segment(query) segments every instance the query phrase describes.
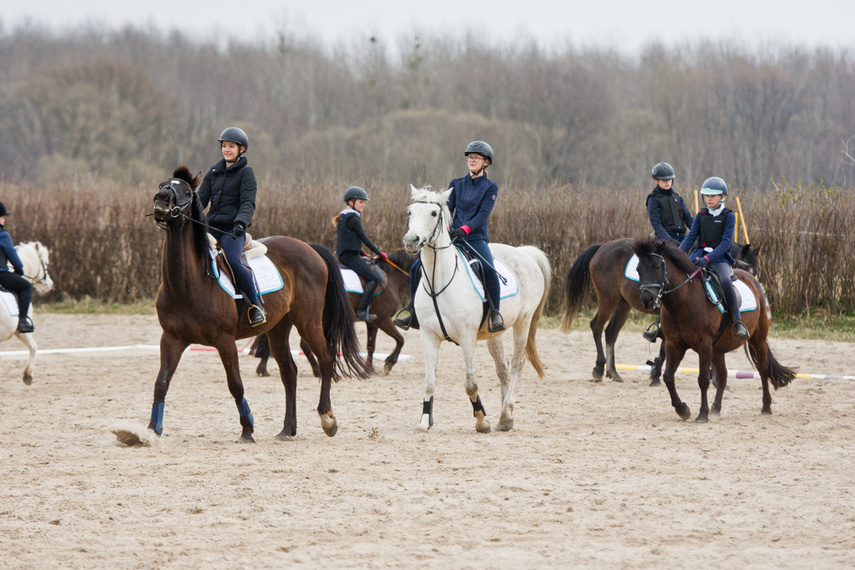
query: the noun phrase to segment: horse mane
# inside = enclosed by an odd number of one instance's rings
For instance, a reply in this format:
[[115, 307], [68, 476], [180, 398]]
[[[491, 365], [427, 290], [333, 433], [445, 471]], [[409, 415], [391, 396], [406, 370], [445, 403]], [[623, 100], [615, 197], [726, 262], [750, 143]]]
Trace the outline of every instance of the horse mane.
[[31, 248], [35, 250], [38, 256], [45, 265], [49, 265], [49, 251], [41, 242], [37, 241], [31, 241], [29, 242], [23, 242], [18, 245], [21, 247], [27, 247]]
[[[417, 260], [419, 255], [407, 253], [404, 248], [400, 248], [387, 253], [389, 260], [402, 269], [408, 271], [416, 260]], [[377, 265], [385, 268], [383, 269], [389, 271], [385, 267], [389, 264], [379, 264]]]
[[173, 178], [185, 182], [190, 186], [192, 193], [192, 199], [191, 216], [194, 222], [199, 222], [193, 224], [194, 236], [194, 245], [198, 253], [205, 254], [209, 249], [209, 243], [207, 229], [208, 220], [200, 201], [196, 190], [201, 180], [201, 171], [194, 176], [186, 165], [180, 165], [173, 170]]
[[635, 240], [632, 245], [633, 251], [640, 257], [653, 254], [660, 255], [670, 260], [680, 270], [690, 274], [697, 269], [686, 253], [678, 247], [657, 238]]
[[446, 203], [441, 200], [441, 192], [435, 190], [429, 185], [422, 188], [414, 189], [412, 193], [413, 203], [420, 202], [425, 202], [439, 205], [441, 207], [444, 223], [445, 221], [446, 226], [450, 225], [452, 219], [450, 211]]

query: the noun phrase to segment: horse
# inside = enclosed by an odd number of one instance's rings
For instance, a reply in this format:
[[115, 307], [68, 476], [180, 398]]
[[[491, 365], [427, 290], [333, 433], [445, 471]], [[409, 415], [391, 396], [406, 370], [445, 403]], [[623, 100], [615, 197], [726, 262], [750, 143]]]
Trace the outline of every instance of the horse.
[[[625, 276], [625, 269], [633, 253], [631, 239], [624, 238], [590, 246], [574, 261], [566, 277], [564, 295], [564, 316], [559, 329], [568, 334], [581, 307], [589, 298], [592, 285], [596, 293], [598, 302], [597, 311], [590, 323], [597, 351], [596, 362], [592, 372], [593, 381], [600, 382], [604, 375], [616, 382], [624, 382], [615, 365], [615, 345], [620, 331], [624, 325], [631, 309], [654, 315], [658, 312], [645, 309], [640, 298], [641, 291], [637, 282]], [[762, 246], [752, 249], [750, 244], [742, 245], [734, 243], [731, 248], [731, 253], [737, 261], [736, 266], [746, 270], [755, 276], [759, 275], [758, 255]], [[651, 363], [650, 386], [658, 385], [665, 353], [664, 344], [660, 344], [660, 354]], [[601, 340], [605, 326], [605, 351]]]
[[778, 363], [768, 344], [769, 317], [766, 311], [766, 298], [760, 283], [748, 272], [736, 268], [734, 274], [753, 294], [756, 300], [756, 308], [742, 313], [744, 323], [751, 335], [747, 340], [735, 341], [731, 332], [729, 313], [723, 313], [707, 297], [705, 280], [688, 256], [680, 249], [660, 241], [648, 240], [636, 240], [632, 245], [632, 251], [639, 257], [638, 270], [642, 305], [649, 311], [659, 310], [665, 348], [665, 369], [662, 377], [668, 389], [673, 407], [681, 418], [686, 419], [690, 416], [689, 406], [680, 400], [676, 391], [674, 375], [687, 350], [692, 348], [699, 356], [698, 384], [701, 392], [701, 408], [695, 422], [708, 422], [710, 411], [706, 394], [710, 384], [710, 366], [714, 364], [717, 383], [712, 413], [719, 414], [727, 381], [725, 354], [743, 346], [749, 359], [760, 374], [763, 393], [761, 414], [771, 415], [770, 382], [776, 390], [789, 384], [795, 377], [795, 371]]
[[[49, 249], [39, 242], [24, 242], [14, 247], [23, 265], [24, 278], [31, 282], [37, 294], [45, 294], [53, 288], [53, 282], [48, 273], [49, 257]], [[0, 343], [9, 339], [14, 335], [29, 349], [29, 358], [28, 363], [23, 373], [23, 381], [25, 385], [31, 385], [36, 353], [38, 348], [32, 333], [21, 333], [17, 331], [18, 319], [17, 315], [13, 316], [8, 305], [4, 302], [0, 302]], [[31, 303], [28, 315], [32, 321], [33, 308]]]
[[192, 343], [216, 347], [225, 370], [228, 387], [238, 409], [242, 441], [253, 442], [253, 418], [245, 396], [239, 369], [236, 340], [267, 332], [272, 355], [278, 363], [286, 400], [284, 424], [276, 439], [290, 441], [296, 434], [296, 369], [289, 346], [289, 335], [293, 325], [317, 356], [321, 373], [321, 389], [318, 410], [323, 431], [332, 438], [338, 427], [329, 398], [331, 383], [343, 375], [367, 378], [371, 370], [359, 353], [353, 318], [335, 257], [324, 247], [281, 235], [257, 240], [267, 248], [267, 256], [282, 277], [282, 288], [262, 296], [268, 314], [266, 322], [254, 328], [248, 323], [246, 302], [237, 303], [211, 275], [212, 269], [206, 219], [196, 192], [201, 173], [194, 177], [186, 166], [176, 168], [171, 179], [160, 184], [153, 200], [153, 214], [157, 224], [165, 230], [161, 264], [162, 282], [157, 293], [156, 308], [162, 331], [160, 346], [160, 367], [155, 384], [151, 421], [148, 428], [158, 435], [162, 435], [164, 403], [171, 380], [183, 352]]
[[[366, 348], [368, 364], [373, 366], [373, 356], [376, 345], [377, 331], [381, 330], [394, 339], [396, 344], [395, 349], [386, 357], [383, 371], [385, 375], [389, 374], [396, 363], [404, 344], [404, 338], [393, 324], [392, 320], [403, 305], [403, 301], [409, 296], [409, 269], [418, 257], [401, 249], [388, 252], [388, 262], [378, 262], [377, 266], [387, 274], [387, 283], [381, 291], [373, 297], [371, 308], [378, 318], [366, 324], [367, 330], [367, 344]], [[252, 343], [250, 353], [260, 359], [256, 372], [259, 376], [268, 376], [267, 365], [270, 354], [269, 346], [266, 335], [260, 335]], [[301, 339], [301, 348], [308, 360], [316, 377], [320, 375], [316, 359], [305, 341]], [[360, 297], [359, 293], [349, 292], [350, 307], [355, 310]]]
[[[423, 405], [420, 427], [426, 431], [434, 425], [433, 408], [439, 347], [443, 340], [458, 344], [463, 350], [465, 362], [465, 389], [473, 408], [477, 432], [488, 433], [491, 428], [479, 395], [475, 375], [475, 351], [478, 340], [486, 340], [488, 349], [494, 361], [501, 388], [502, 406], [498, 428], [504, 431], [513, 429], [514, 389], [526, 357], [542, 379], [544, 371], [535, 343], [537, 329], [547, 298], [553, 272], [545, 253], [532, 246], [513, 247], [503, 244], [490, 244], [494, 259], [505, 265], [517, 280], [518, 292], [502, 300], [501, 311], [507, 329], [494, 333], [488, 332], [484, 317], [485, 311], [483, 300], [467, 274], [467, 262], [452, 242], [448, 229], [452, 218], [446, 203], [452, 190], [437, 192], [428, 187], [417, 189], [411, 185], [412, 202], [408, 208], [409, 214], [408, 229], [403, 239], [406, 250], [411, 253], [419, 253], [422, 264], [422, 279], [414, 300], [414, 306], [419, 319], [421, 340], [425, 358], [425, 379]], [[501, 334], [512, 329], [514, 350], [509, 367], [505, 358]]]

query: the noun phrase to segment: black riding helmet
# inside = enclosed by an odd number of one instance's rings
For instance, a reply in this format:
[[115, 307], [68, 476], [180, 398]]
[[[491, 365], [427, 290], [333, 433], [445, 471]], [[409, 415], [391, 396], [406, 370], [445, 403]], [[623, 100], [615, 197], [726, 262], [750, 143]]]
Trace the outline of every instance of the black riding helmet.
[[363, 188], [356, 186], [352, 186], [347, 188], [344, 194], [343, 199], [344, 203], [349, 203], [351, 200], [360, 199], [368, 201], [369, 199], [367, 193]]
[[658, 180], [671, 180], [675, 179], [675, 172], [672, 166], [665, 162], [659, 162], [653, 167], [652, 172], [652, 178]]
[[6, 208], [4, 204], [0, 201], [0, 216], [7, 216], [11, 214]]
[[477, 154], [485, 158], [489, 161], [489, 165], [493, 165], [493, 151], [490, 145], [483, 141], [473, 141], [468, 144], [463, 154], [466, 156], [470, 154]]
[[244, 153], [248, 148], [249, 144], [247, 135], [243, 130], [237, 127], [227, 127], [221, 134], [218, 139], [218, 142], [229, 141], [244, 147]]

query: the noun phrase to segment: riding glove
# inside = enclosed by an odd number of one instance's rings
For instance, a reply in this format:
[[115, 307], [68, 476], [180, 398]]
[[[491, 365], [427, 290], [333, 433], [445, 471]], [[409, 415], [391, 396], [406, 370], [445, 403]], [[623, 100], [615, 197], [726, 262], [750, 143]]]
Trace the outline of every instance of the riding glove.
[[20, 276], [23, 276], [24, 274], [23, 267], [19, 268], [14, 268], [14, 273]]
[[379, 257], [385, 261], [388, 261], [388, 256], [385, 252], [381, 252], [379, 255]]
[[452, 241], [458, 238], [463, 238], [466, 234], [466, 232], [462, 229], [458, 228], [454, 228], [449, 231], [450, 238], [451, 236]]
[[234, 225], [232, 232], [233, 234], [236, 238], [238, 238], [245, 236], [246, 230], [242, 223], [238, 222]]
[[694, 260], [694, 264], [699, 267], [707, 267], [709, 263], [709, 260], [705, 255]]

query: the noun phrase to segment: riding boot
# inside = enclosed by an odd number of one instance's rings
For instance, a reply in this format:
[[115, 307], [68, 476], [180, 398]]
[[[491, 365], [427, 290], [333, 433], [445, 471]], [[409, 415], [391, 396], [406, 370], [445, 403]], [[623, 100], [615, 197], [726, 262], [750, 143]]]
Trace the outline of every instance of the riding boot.
[[255, 304], [250, 304], [248, 312], [248, 316], [251, 326], [255, 327], [265, 323], [267, 320], [267, 315], [266, 311], [260, 303]]
[[642, 334], [644, 339], [648, 340], [651, 343], [655, 343], [660, 332], [660, 320], [658, 316], [657, 318]]
[[733, 322], [732, 327], [733, 336], [736, 341], [740, 341], [748, 339], [750, 335], [749, 331], [740, 318], [734, 318]]
[[34, 332], [34, 325], [30, 319], [26, 316], [20, 316], [17, 327], [17, 332], [24, 333], [30, 333]]
[[417, 330], [420, 328], [417, 316], [414, 309], [414, 304], [412, 299], [408, 306], [400, 311], [407, 314], [405, 316], [394, 319], [393, 324], [398, 327], [404, 330], [407, 330], [411, 328]]
[[495, 333], [505, 330], [505, 323], [498, 309], [497, 309], [490, 300], [489, 304], [488, 319], [488, 333]]
[[731, 282], [724, 286], [726, 299], [732, 322], [732, 331], [733, 337], [737, 342], [745, 340], [749, 338], [750, 334], [747, 328], [742, 321], [737, 298], [733, 283]]
[[365, 284], [362, 294], [355, 310], [356, 320], [369, 322], [374, 320], [378, 317], [370, 312], [370, 306], [373, 295], [378, 283], [377, 281], [370, 281]]

